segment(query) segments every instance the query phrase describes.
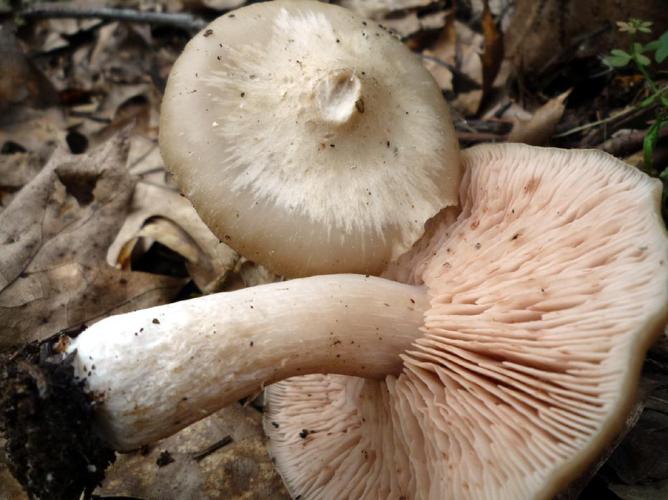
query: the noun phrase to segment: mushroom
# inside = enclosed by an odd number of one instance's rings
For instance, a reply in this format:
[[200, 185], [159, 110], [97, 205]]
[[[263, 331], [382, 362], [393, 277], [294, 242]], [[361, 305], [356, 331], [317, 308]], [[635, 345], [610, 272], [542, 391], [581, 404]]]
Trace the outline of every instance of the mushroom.
[[253, 4], [218, 18], [190, 41], [172, 69], [161, 107], [160, 146], [165, 163], [206, 224], [220, 239], [243, 255], [282, 275], [292, 277], [345, 272], [378, 274], [421, 236], [425, 222], [445, 207], [456, 205], [460, 171], [456, 136], [441, 91], [416, 56], [380, 26], [337, 6], [311, 1], [280, 1]]
[[[271, 438], [271, 451], [292, 495], [303, 498], [549, 498], [575, 477], [616, 433], [632, 400], [645, 351], [666, 322], [668, 314], [668, 238], [659, 214], [660, 182], [602, 152], [534, 148], [520, 145], [479, 146], [464, 152], [465, 173], [460, 190], [462, 209], [455, 221], [432, 223], [424, 238], [387, 273], [411, 284], [360, 275], [318, 276], [204, 297], [103, 319], [70, 341], [60, 339], [50, 353], [43, 351], [41, 366], [71, 366], [75, 379], [95, 401], [95, 431], [112, 447], [126, 451], [161, 438], [263, 386], [297, 375], [310, 375], [281, 382], [269, 390], [266, 428]], [[63, 386], [62, 379], [50, 387], [48, 376], [22, 360], [9, 370], [22, 385], [0, 408], [20, 426], [41, 418], [42, 405], [26, 403]], [[45, 472], [23, 455], [24, 467], [44, 482]], [[59, 460], [74, 463], [89, 455], [76, 445], [68, 448], [76, 457]], [[60, 405], [77, 399], [71, 395], [51, 398]], [[52, 476], [51, 487], [64, 478]], [[61, 427], [51, 433], [63, 437]]]
[[402, 356], [402, 374], [380, 381], [320, 374], [298, 377], [270, 386], [266, 391], [265, 424], [271, 455], [294, 498], [476, 498], [549, 499], [582, 474], [621, 428], [634, 398], [644, 354], [668, 320], [668, 238], [660, 215], [661, 183], [604, 153], [506, 144], [478, 146], [463, 152], [465, 174], [461, 188], [462, 211], [454, 224], [437, 226], [386, 275], [427, 287], [430, 298], [421, 337]]

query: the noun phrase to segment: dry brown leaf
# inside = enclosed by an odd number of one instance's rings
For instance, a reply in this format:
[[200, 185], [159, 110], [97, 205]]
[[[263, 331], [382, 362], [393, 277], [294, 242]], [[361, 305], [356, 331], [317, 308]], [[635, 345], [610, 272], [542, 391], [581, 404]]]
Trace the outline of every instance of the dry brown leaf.
[[[57, 102], [57, 95], [51, 83], [24, 54], [8, 25], [0, 25], [0, 110], [5, 110], [12, 106], [20, 104], [38, 107], [52, 105]], [[1, 117], [0, 123], [7, 122], [6, 117]]]
[[423, 65], [430, 72], [437, 83], [442, 90], [453, 91], [452, 82], [453, 76], [450, 68], [454, 68], [456, 61], [456, 47], [457, 39], [456, 26], [453, 15], [446, 16], [446, 21], [436, 41], [427, 49], [422, 52], [423, 58]]
[[663, 480], [665, 481], [654, 482], [647, 484], [636, 485], [612, 484], [608, 485], [610, 489], [616, 496], [622, 500], [666, 500], [668, 497], [668, 480]]
[[237, 8], [245, 4], [247, 0], [200, 0], [200, 2], [194, 2], [199, 3], [204, 6], [211, 9], [220, 11], [224, 11]]
[[0, 254], [4, 257], [0, 262], [0, 346], [6, 346], [45, 337], [63, 329], [80, 326], [107, 315], [166, 302], [184, 282], [170, 277], [120, 271], [110, 268], [105, 261], [106, 251], [124, 219], [135, 181], [124, 167], [127, 151], [127, 139], [117, 138], [101, 148], [85, 156], [73, 156], [57, 151], [41, 172], [19, 192], [11, 203], [0, 215]]
[[[480, 55], [483, 50], [483, 36], [459, 21], [452, 21], [451, 15], [437, 40], [430, 48], [423, 51], [424, 64], [443, 90], [456, 90], [457, 95], [451, 106], [466, 116], [475, 114], [480, 104], [482, 97], [483, 69]], [[468, 88], [464, 89], [453, 88], [453, 72], [469, 81]]]
[[438, 30], [443, 28], [446, 24], [450, 11], [446, 10], [438, 10], [440, 11], [419, 16], [414, 12], [407, 12], [404, 16], [385, 18], [380, 21], [384, 26], [404, 38], [408, 38], [421, 32]]
[[503, 35], [497, 27], [496, 22], [489, 6], [489, 0], [483, 0], [484, 5], [482, 16], [482, 25], [484, 41], [484, 50], [481, 56], [482, 68], [482, 86], [483, 94], [481, 102], [485, 101], [491, 90], [502, 63], [504, 54]]
[[22, 108], [11, 113], [11, 122], [0, 124], [0, 148], [4, 148], [13, 143], [30, 152], [34, 152], [47, 158], [57, 146], [67, 147], [66, 138], [67, 133], [64, 115], [61, 110], [55, 108], [43, 109]]
[[30, 153], [16, 153], [12, 154], [0, 154], [0, 212], [8, 205], [18, 191], [38, 174], [45, 162], [43, 158], [36, 154]]
[[133, 84], [147, 81], [150, 72], [153, 59], [145, 55], [152, 50], [151, 45], [153, 44], [150, 30], [150, 26], [133, 23], [121, 23], [115, 22], [100, 28], [96, 42], [90, 55], [89, 70], [96, 72], [103, 76], [107, 82]]
[[394, 12], [424, 7], [432, 3], [433, 0], [341, 0], [335, 3], [337, 3], [355, 12], [364, 17], [375, 19], [380, 19]]
[[[0, 499], [5, 500], [29, 500], [27, 495], [23, 490], [21, 486], [11, 474], [4, 462], [0, 452]], [[0, 445], [4, 450], [4, 440], [0, 440]]]
[[553, 134], [555, 129], [563, 114], [565, 107], [564, 103], [571, 91], [569, 90], [554, 98], [553, 98], [536, 110], [531, 118], [527, 120], [514, 120], [515, 124], [508, 137], [508, 142], [519, 142], [534, 145], [543, 145], [548, 143]]
[[130, 206], [129, 213], [121, 229], [109, 249], [107, 260], [110, 265], [130, 268], [129, 258], [140, 244], [157, 241], [183, 256], [186, 261], [186, 268], [196, 284], [202, 291], [209, 292], [218, 291], [226, 280], [229, 272], [233, 270], [239, 257], [237, 253], [218, 239], [201, 220], [188, 200], [182, 196], [167, 182], [161, 159], [156, 143], [137, 137], [133, 143], [135, 152], [131, 154], [131, 171], [142, 175], [142, 180], [137, 184]]

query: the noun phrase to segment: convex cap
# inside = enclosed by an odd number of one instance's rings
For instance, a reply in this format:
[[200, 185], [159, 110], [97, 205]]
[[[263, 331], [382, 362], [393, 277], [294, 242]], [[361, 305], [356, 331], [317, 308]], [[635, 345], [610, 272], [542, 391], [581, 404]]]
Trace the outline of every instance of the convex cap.
[[391, 261], [407, 250], [423, 233], [425, 221], [445, 207], [457, 204], [459, 176], [458, 148], [448, 109], [436, 84], [415, 55], [377, 24], [365, 20], [340, 7], [312, 1], [278, 1], [251, 5], [217, 19], [190, 41], [171, 72], [162, 106], [160, 144], [165, 163], [204, 221], [220, 239], [244, 255], [263, 264], [279, 274], [294, 276], [341, 272], [378, 273]]
[[646, 349], [665, 325], [668, 309], [668, 240], [660, 214], [661, 183], [602, 152], [547, 149], [508, 144], [476, 147], [463, 153], [465, 172], [461, 188], [462, 211], [456, 222], [439, 226], [399, 263], [404, 279], [428, 287], [432, 307], [426, 312], [423, 335], [403, 357], [403, 373], [380, 382], [336, 375], [312, 375], [294, 378], [269, 387], [265, 420], [271, 452], [292, 495], [300, 498], [549, 499], [577, 477], [619, 430], [631, 404]]

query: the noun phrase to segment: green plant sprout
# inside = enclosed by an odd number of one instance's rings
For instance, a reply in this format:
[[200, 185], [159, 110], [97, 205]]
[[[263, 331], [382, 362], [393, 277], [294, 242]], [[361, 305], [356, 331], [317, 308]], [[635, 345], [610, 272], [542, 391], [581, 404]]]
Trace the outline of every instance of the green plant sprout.
[[[661, 131], [664, 127], [668, 126], [668, 85], [659, 86], [650, 73], [652, 62], [651, 56], [658, 65], [668, 58], [668, 30], [657, 39], [645, 44], [635, 41], [636, 35], [652, 33], [652, 23], [635, 18], [631, 18], [626, 22], [618, 22], [617, 25], [620, 32], [628, 33], [632, 40], [629, 50], [613, 49], [608, 56], [604, 57], [603, 62], [613, 68], [623, 68], [631, 64], [642, 74], [650, 95], [640, 102], [640, 107], [659, 106], [655, 120], [646, 133], [643, 144], [644, 167], [653, 173], [658, 174], [653, 168], [652, 156]], [[664, 181], [668, 181], [668, 171], [664, 170], [660, 175]]]

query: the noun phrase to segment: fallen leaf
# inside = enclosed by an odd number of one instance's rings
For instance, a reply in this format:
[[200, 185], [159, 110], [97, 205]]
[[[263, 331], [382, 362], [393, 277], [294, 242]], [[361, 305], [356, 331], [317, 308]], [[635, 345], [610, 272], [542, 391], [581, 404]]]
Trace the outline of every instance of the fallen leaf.
[[496, 22], [489, 6], [489, 0], [483, 0], [484, 5], [481, 19], [484, 41], [484, 50], [481, 56], [482, 68], [482, 86], [483, 94], [481, 100], [481, 105], [489, 95], [502, 63], [504, 54], [503, 35], [497, 27]]
[[425, 67], [430, 71], [441, 88], [456, 93], [455, 99], [450, 103], [452, 107], [466, 116], [470, 116], [476, 113], [480, 104], [482, 97], [483, 69], [480, 55], [483, 50], [483, 37], [464, 24], [449, 17], [438, 39], [430, 48], [423, 51], [423, 59]]
[[217, 238], [202, 221], [188, 200], [177, 192], [175, 188], [166, 181], [167, 176], [156, 143], [142, 138], [136, 138], [133, 143], [135, 152], [130, 155], [130, 170], [142, 177], [135, 189], [127, 216], [107, 255], [107, 261], [110, 265], [127, 269], [131, 269], [131, 257], [141, 255], [153, 241], [157, 241], [184, 257], [186, 261], [186, 267], [195, 284], [204, 292], [219, 291], [227, 279], [228, 273], [234, 269], [239, 257], [237, 253]]
[[560, 95], [551, 99], [535, 111], [529, 120], [514, 120], [515, 124], [508, 137], [508, 142], [519, 142], [534, 145], [543, 145], [548, 143], [554, 132], [557, 125], [561, 119], [565, 108], [564, 102], [570, 93], [570, 89]]
[[626, 438], [611, 457], [606, 466], [613, 469], [616, 475], [623, 483], [631, 485], [638, 484], [646, 484], [651, 482], [668, 480], [668, 457], [665, 452], [668, 448], [668, 414], [648, 408], [642, 414], [638, 423], [629, 433]]
[[432, 3], [432, 0], [342, 0], [337, 2], [344, 7], [349, 9], [364, 17], [375, 19], [380, 19], [394, 12], [424, 7]]
[[18, 191], [38, 174], [46, 161], [37, 154], [17, 152], [12, 154], [0, 154], [0, 211], [9, 204], [14, 195]]
[[621, 500], [665, 500], [668, 496], [668, 480], [648, 484], [638, 485], [609, 484], [608, 486]]
[[[53, 86], [46, 76], [26, 57], [8, 25], [0, 25], [0, 111], [19, 104], [38, 107], [43, 107], [55, 104], [57, 100], [57, 94]], [[7, 122], [6, 117], [0, 119], [0, 123]]]
[[124, 219], [135, 181], [124, 167], [127, 153], [127, 139], [118, 137], [92, 153], [82, 156], [72, 156], [58, 150], [38, 175], [18, 193], [9, 205], [0, 215], [0, 254], [4, 255], [0, 263], [0, 346], [7, 346], [45, 337], [64, 329], [77, 327], [111, 314], [165, 302], [182, 286], [183, 280], [162, 276], [120, 271], [109, 267], [104, 260], [106, 252]]
[[59, 108], [35, 109], [27, 107], [22, 107], [4, 115], [7, 120], [6, 124], [0, 116], [0, 150], [14, 149], [30, 152], [46, 157], [50, 156], [54, 149], [59, 146], [67, 149], [65, 116]]
[[214, 10], [220, 11], [224, 11], [234, 9], [239, 7], [245, 4], [247, 0], [200, 0], [201, 5]]

